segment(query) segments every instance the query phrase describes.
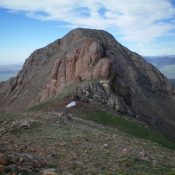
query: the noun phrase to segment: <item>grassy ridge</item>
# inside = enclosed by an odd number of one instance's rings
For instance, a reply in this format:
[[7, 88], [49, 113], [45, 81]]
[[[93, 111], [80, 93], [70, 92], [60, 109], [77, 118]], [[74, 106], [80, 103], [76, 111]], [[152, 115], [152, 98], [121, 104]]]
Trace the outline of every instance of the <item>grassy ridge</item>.
[[142, 124], [139, 122], [138, 122], [124, 118], [124, 117], [115, 116], [107, 112], [102, 111], [98, 110], [94, 111], [85, 110], [81, 110], [80, 114], [79, 116], [87, 120], [91, 120], [97, 123], [111, 127], [116, 128], [121, 131], [128, 134], [132, 135], [136, 137], [148, 140], [161, 144], [161, 145], [171, 149], [175, 149], [175, 142], [171, 141], [170, 139], [158, 132], [146, 127]]
[[[104, 107], [100, 108], [95, 105], [92, 106], [80, 107], [75, 110], [73, 110], [77, 116], [86, 120], [91, 120], [97, 123], [99, 123], [103, 125], [111, 127], [116, 128], [122, 132], [129, 134], [129, 135], [148, 140], [158, 143], [165, 147], [175, 150], [175, 142], [171, 141], [168, 137], [164, 136], [163, 134], [148, 127], [135, 120], [129, 119], [128, 117], [120, 116], [104, 111], [100, 110]], [[46, 110], [51, 110], [49, 109], [55, 110], [50, 107], [53, 107], [56, 102], [60, 100], [59, 99], [58, 97], [56, 98], [52, 98], [45, 102], [39, 104], [29, 109], [29, 111]]]

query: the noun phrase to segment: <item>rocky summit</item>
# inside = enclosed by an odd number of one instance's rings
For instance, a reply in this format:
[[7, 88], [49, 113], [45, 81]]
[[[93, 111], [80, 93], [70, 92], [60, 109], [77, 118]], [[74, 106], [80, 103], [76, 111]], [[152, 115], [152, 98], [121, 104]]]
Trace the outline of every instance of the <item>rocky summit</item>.
[[64, 91], [66, 87], [79, 83], [80, 84], [86, 82], [86, 86], [81, 86], [77, 87], [74, 95], [78, 97], [80, 101], [87, 100], [100, 103], [114, 109], [118, 112], [128, 115], [146, 123], [175, 140], [175, 86], [162, 74], [153, 66], [147, 62], [139, 55], [131, 51], [117, 42], [113, 36], [105, 31], [80, 28], [73, 30], [61, 39], [57, 40], [43, 48], [34, 51], [25, 62], [22, 69], [15, 78], [12, 78], [8, 81], [0, 83], [0, 111], [20, 111], [31, 107], [40, 103], [44, 102], [53, 97], [58, 96]]

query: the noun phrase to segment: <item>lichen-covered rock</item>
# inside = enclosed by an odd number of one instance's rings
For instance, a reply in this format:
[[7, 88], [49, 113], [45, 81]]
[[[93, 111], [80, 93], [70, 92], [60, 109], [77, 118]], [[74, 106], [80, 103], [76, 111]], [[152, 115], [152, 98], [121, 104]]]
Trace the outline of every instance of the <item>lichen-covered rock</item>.
[[149, 124], [175, 139], [175, 88], [173, 84], [153, 66], [145, 61], [141, 56], [129, 50], [116, 41], [109, 33], [99, 30], [83, 29], [79, 28], [72, 31], [61, 39], [56, 41], [45, 47], [37, 50], [32, 53], [26, 61], [22, 69], [15, 78], [0, 84], [0, 110], [11, 111], [17, 111], [29, 107], [46, 100], [50, 97], [57, 95], [67, 86], [73, 83], [87, 81], [95, 81], [97, 85], [90, 86], [85, 89], [82, 96], [108, 105], [120, 112], [130, 115]]

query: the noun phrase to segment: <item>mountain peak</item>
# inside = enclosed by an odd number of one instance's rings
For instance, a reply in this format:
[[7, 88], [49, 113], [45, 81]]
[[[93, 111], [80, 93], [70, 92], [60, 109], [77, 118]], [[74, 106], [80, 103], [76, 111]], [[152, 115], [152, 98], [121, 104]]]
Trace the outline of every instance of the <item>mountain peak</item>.
[[82, 36], [86, 37], [90, 37], [97, 38], [101, 36], [105, 37], [105, 36], [109, 38], [114, 38], [110, 33], [104, 30], [91, 29], [85, 28], [78, 28], [74, 29], [67, 34], [66, 36], [70, 35], [74, 35], [84, 37]]
[[104, 44], [109, 43], [107, 44], [113, 45], [117, 43], [116, 39], [109, 33], [107, 31], [101, 30], [92, 29], [82, 28], [77, 28], [71, 31], [66, 35], [65, 36], [64, 38], [63, 36], [63, 40], [73, 40], [84, 39], [88, 38], [88, 39], [92, 38], [98, 40], [99, 40]]
[[175, 109], [175, 91], [174, 87], [165, 76], [158, 71], [155, 67], [148, 63], [139, 55], [129, 50], [116, 41], [112, 35], [105, 31], [101, 30], [79, 28], [73, 30], [61, 39], [57, 40], [45, 47], [37, 50], [32, 53], [26, 61], [22, 69], [15, 78], [0, 84], [0, 110], [12, 111], [16, 111], [28, 108], [32, 106], [47, 100], [52, 97], [59, 96], [68, 86], [78, 84], [78, 88], [72, 88], [74, 96], [78, 96], [80, 100], [87, 99], [108, 105], [113, 108], [118, 112], [126, 114], [148, 123], [153, 127], [161, 131], [175, 139], [175, 133], [173, 132], [175, 128], [175, 121], [174, 117]]

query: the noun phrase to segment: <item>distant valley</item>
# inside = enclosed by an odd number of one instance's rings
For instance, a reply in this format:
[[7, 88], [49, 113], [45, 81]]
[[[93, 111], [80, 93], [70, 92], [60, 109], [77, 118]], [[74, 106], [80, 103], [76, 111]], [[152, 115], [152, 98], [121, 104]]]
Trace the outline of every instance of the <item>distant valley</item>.
[[175, 85], [175, 79], [171, 79], [171, 80]]
[[144, 57], [145, 59], [156, 67], [165, 75], [170, 79], [175, 79], [175, 55], [171, 55], [169, 56], [150, 56]]
[[3, 81], [7, 80], [12, 77], [16, 76], [17, 72], [22, 68], [22, 65], [0, 65], [0, 82]]

